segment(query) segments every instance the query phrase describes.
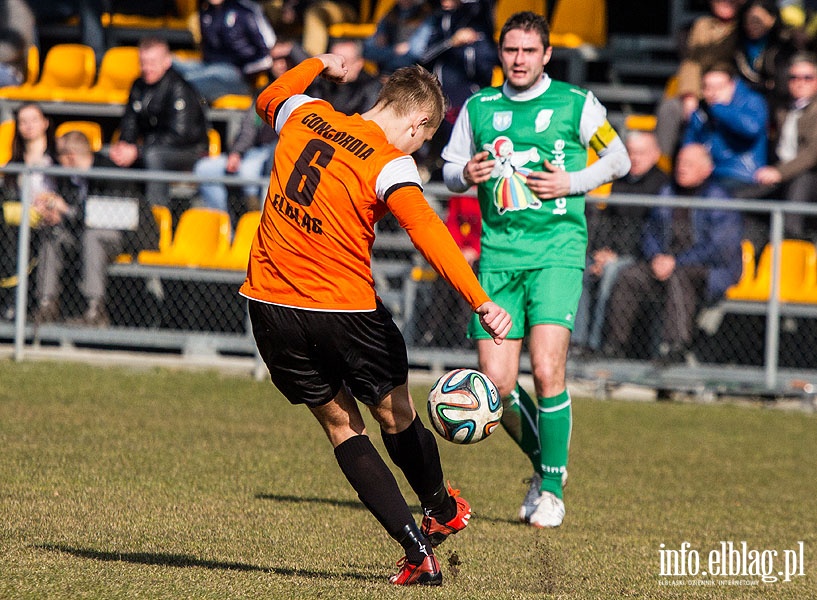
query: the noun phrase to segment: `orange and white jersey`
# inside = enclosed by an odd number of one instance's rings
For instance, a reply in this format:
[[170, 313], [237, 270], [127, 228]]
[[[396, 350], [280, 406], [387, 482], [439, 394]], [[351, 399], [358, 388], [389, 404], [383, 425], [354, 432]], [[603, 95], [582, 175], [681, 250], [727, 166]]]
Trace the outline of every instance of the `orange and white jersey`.
[[329, 103], [301, 94], [324, 67], [320, 59], [309, 59], [286, 73], [260, 94], [255, 105], [259, 113], [279, 134], [269, 188], [259, 229], [252, 245], [247, 277], [239, 292], [248, 298], [287, 306], [326, 311], [367, 311], [375, 309], [376, 295], [371, 269], [371, 250], [374, 239], [374, 224], [390, 209], [423, 254], [476, 308], [487, 299], [443, 224], [423, 196], [420, 177], [413, 159], [390, 144], [381, 128], [375, 122], [335, 111]]

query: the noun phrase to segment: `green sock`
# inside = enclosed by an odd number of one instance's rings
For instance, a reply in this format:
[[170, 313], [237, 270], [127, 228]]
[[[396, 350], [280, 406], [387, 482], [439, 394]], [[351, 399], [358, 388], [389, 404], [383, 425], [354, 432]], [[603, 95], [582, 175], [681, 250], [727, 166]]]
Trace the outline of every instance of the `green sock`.
[[563, 498], [562, 487], [562, 474], [566, 471], [572, 424], [571, 400], [568, 391], [564, 391], [554, 397], [544, 398], [538, 398], [539, 412], [538, 424], [541, 447], [541, 456], [542, 490], [551, 492], [559, 498]]
[[537, 424], [538, 412], [534, 402], [524, 389], [518, 384], [508, 397], [503, 398], [503, 412], [501, 423], [503, 427], [531, 461], [535, 471], [541, 473], [541, 468], [539, 434], [539, 429]]

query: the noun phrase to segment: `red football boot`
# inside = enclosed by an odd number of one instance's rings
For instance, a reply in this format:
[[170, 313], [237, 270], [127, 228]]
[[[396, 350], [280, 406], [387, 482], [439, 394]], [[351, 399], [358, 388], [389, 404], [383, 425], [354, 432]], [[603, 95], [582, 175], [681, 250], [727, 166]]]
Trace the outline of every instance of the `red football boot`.
[[468, 524], [471, 514], [471, 508], [469, 503], [463, 498], [459, 496], [460, 491], [452, 489], [449, 484], [448, 489], [449, 495], [455, 498], [457, 510], [456, 515], [449, 521], [445, 523], [441, 523], [434, 517], [430, 515], [424, 515], [421, 525], [421, 531], [429, 540], [432, 546], [435, 547], [444, 541], [449, 536], [465, 528]]
[[390, 583], [397, 585], [422, 585], [437, 586], [442, 584], [442, 574], [439, 562], [434, 555], [428, 555], [420, 565], [414, 565], [408, 562], [405, 556], [397, 563], [399, 568], [398, 572], [389, 578]]

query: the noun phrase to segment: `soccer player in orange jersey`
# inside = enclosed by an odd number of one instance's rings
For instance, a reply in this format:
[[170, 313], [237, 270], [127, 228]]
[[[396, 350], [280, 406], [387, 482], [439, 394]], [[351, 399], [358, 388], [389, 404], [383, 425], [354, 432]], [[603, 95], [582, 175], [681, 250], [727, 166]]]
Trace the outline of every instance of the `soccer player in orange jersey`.
[[[318, 74], [341, 82], [347, 72], [341, 56], [325, 54], [304, 61], [271, 84], [257, 97], [256, 110], [279, 134], [263, 216], [251, 250], [247, 278], [240, 291], [247, 299], [256, 342], [274, 383], [292, 404], [306, 404], [321, 424], [332, 445], [338, 464], [365, 506], [406, 552], [391, 583], [439, 585], [443, 578], [432, 548], [467, 525], [471, 512], [469, 504], [445, 484], [435, 437], [420, 421], [407, 386], [408, 362], [404, 338], [376, 294], [370, 269], [375, 222], [390, 210], [429, 263], [466, 299], [496, 343], [501, 343], [512, 324], [506, 311], [489, 300], [444, 225], [422, 195], [421, 180], [411, 154], [432, 137], [442, 119], [446, 103], [437, 78], [418, 66], [399, 69], [387, 80], [374, 107], [362, 114], [348, 116], [334, 110], [329, 103], [302, 94]], [[369, 439], [357, 401], [365, 405], [378, 422], [385, 447], [420, 500], [425, 515], [419, 529], [392, 474]]]

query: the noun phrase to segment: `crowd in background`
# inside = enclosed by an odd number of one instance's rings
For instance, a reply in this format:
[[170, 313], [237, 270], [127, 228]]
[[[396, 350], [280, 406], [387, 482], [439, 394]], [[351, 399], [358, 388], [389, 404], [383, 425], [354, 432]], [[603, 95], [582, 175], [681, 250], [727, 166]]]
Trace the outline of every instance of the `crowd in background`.
[[[208, 107], [224, 94], [252, 94], [306, 57], [328, 51], [345, 55], [351, 82], [341, 86], [321, 79], [306, 92], [350, 114], [363, 112], [374, 104], [383, 78], [401, 66], [420, 63], [438, 75], [451, 104], [435, 138], [415, 155], [425, 179], [440, 179], [440, 154], [461, 106], [472, 93], [491, 84], [497, 61], [493, 0], [399, 0], [377, 23], [374, 35], [361, 39], [331, 40], [329, 26], [355, 20], [360, 6], [342, 0], [202, 0], [190, 21], [196, 42], [195, 60], [174, 51], [161, 35], [147, 34], [139, 43], [141, 76], [134, 82], [115, 140], [101, 152], [89, 153], [81, 139], [55, 140], [49, 118], [33, 103], [18, 109], [12, 161], [34, 166], [65, 165], [70, 153], [84, 156], [82, 164], [192, 172], [206, 177], [235, 173], [245, 178], [266, 178], [277, 141], [274, 131], [258, 119], [251, 104], [234, 139], [226, 140], [222, 155], [208, 156]], [[690, 23], [679, 43], [679, 68], [656, 110], [655, 132], [623, 132], [631, 158], [632, 173], [613, 184], [612, 192], [722, 198], [746, 198], [811, 202], [817, 199], [817, 56], [817, 2], [785, 0], [710, 0], [708, 12]], [[742, 238], [762, 249], [769, 236], [766, 216], [743, 215], [740, 224], [715, 211], [665, 211], [608, 205], [603, 211], [588, 201], [589, 244], [585, 288], [574, 332], [574, 354], [602, 353], [606, 356], [659, 355], [674, 358], [691, 347], [696, 308], [717, 301], [740, 274]], [[26, 79], [26, 47], [39, 43], [38, 26], [77, 17], [81, 41], [94, 49], [98, 64], [113, 41], [100, 16], [107, 11], [153, 16], [179, 14], [173, 0], [51, 0], [45, 1], [1, 0], [0, 15], [0, 86], [20, 86]], [[59, 257], [60, 249], [85, 245], [82, 262], [98, 266], [84, 271], [85, 322], [92, 325], [106, 324], [97, 272], [124, 247], [121, 238], [90, 251], [82, 211], [91, 186], [74, 178], [70, 194], [63, 183], [42, 178], [39, 205], [44, 221], [35, 241], [44, 253]], [[233, 223], [242, 212], [259, 209], [266, 191], [256, 185], [232, 186], [207, 182], [199, 187], [194, 203], [231, 213]], [[639, 298], [649, 295], [683, 299], [682, 304], [659, 303], [684, 319], [665, 319], [653, 337], [656, 350], [631, 348]], [[149, 207], [174, 202], [170, 185], [154, 180], [136, 190], [117, 191]], [[40, 277], [36, 318], [47, 321], [60, 317], [53, 306], [55, 258], [50, 281]], [[785, 237], [817, 239], [817, 227], [809, 218], [790, 217], [785, 224]], [[464, 222], [473, 231], [472, 215], [458, 216], [458, 207], [468, 212], [468, 203], [456, 201], [448, 217], [453, 232]], [[6, 233], [2, 255], [5, 274], [14, 258], [15, 235]], [[17, 178], [5, 177], [3, 200], [18, 199]], [[672, 292], [668, 273], [655, 264], [671, 256], [678, 289]], [[151, 248], [154, 236], [147, 236], [140, 247]], [[475, 263], [479, 255], [469, 246], [469, 259]], [[7, 303], [3, 317], [14, 316]], [[87, 258], [104, 255], [104, 263]]]

